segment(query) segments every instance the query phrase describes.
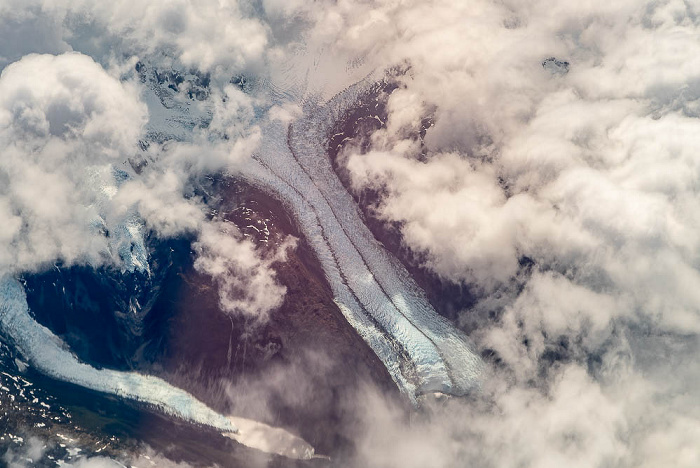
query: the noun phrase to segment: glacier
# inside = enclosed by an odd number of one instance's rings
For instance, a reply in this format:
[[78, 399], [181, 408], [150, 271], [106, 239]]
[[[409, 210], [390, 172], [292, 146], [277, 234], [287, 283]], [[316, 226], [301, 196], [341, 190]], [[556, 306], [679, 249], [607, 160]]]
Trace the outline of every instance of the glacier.
[[0, 329], [4, 335], [33, 367], [47, 376], [97, 391], [136, 401], [156, 409], [168, 415], [218, 430], [224, 435], [246, 446], [269, 453], [297, 459], [309, 459], [315, 456], [315, 449], [301, 438], [282, 429], [244, 418], [223, 415], [212, 409], [184, 390], [180, 389], [157, 377], [138, 373], [95, 368], [79, 361], [51, 331], [34, 320], [30, 314], [24, 287], [20, 281], [10, 276], [6, 275], [0, 278]]
[[137, 401], [156, 408], [167, 414], [217, 429], [223, 432], [237, 432], [237, 428], [229, 419], [210, 408], [185, 391], [171, 385], [159, 378], [132, 372], [124, 372], [107, 369], [97, 369], [78, 360], [50, 330], [36, 322], [30, 314], [23, 285], [16, 279], [7, 275], [0, 278], [0, 329], [21, 354], [38, 370], [47, 376], [72, 383], [90, 389]]
[[[288, 124], [273, 120], [264, 125], [261, 147], [254, 156], [254, 163], [247, 166], [241, 175], [250, 183], [278, 198], [293, 215], [318, 258], [333, 292], [335, 301], [345, 317], [379, 357], [402, 392], [415, 403], [418, 396], [430, 393], [440, 393], [462, 396], [479, 387], [479, 377], [483, 368], [482, 361], [465, 336], [432, 308], [423, 292], [396, 258], [379, 244], [362, 220], [358, 207], [335, 173], [325, 147], [331, 128], [374, 82], [368, 77], [338, 94], [323, 105], [312, 99], [300, 101], [304, 111], [301, 117]], [[273, 92], [270, 97], [281, 105], [294, 93]]]

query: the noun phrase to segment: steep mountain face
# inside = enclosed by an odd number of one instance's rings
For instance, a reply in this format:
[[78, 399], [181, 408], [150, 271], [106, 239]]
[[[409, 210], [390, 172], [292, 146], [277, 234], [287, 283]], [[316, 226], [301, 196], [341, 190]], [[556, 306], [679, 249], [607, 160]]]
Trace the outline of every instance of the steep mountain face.
[[162, 302], [161, 288], [170, 284], [189, 261], [190, 251], [189, 241], [160, 241], [152, 237], [148, 242], [149, 272], [121, 271], [114, 268], [95, 268], [80, 266], [64, 268], [58, 266], [44, 273], [23, 276], [29, 306], [37, 321], [59, 335], [80, 359], [101, 366], [124, 370], [136, 367], [149, 358], [142, 355], [145, 345], [161, 333], [153, 322], [166, 306]]

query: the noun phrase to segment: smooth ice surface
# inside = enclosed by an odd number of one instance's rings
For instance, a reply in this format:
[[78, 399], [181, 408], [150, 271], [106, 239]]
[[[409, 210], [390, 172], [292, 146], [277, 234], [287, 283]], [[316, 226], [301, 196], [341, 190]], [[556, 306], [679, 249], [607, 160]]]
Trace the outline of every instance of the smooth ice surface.
[[48, 376], [98, 391], [112, 394], [151, 405], [168, 414], [196, 423], [212, 427], [225, 432], [236, 432], [237, 428], [229, 419], [213, 410], [183, 390], [179, 389], [156, 377], [132, 372], [123, 372], [106, 369], [99, 370], [79, 361], [72, 353], [67, 350], [62, 342], [46, 328], [37, 323], [30, 315], [23, 286], [17, 279], [6, 276], [0, 279], [0, 327], [19, 352], [38, 370]]

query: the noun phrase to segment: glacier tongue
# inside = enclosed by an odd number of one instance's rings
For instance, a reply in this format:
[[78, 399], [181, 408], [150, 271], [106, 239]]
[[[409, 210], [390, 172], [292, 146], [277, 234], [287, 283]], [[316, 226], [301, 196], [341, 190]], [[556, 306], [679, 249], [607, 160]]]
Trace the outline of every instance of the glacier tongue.
[[0, 329], [13, 342], [17, 349], [34, 367], [47, 376], [99, 391], [138, 401], [155, 407], [168, 414], [196, 423], [212, 427], [225, 432], [236, 432], [237, 428], [229, 419], [213, 410], [183, 390], [176, 388], [159, 378], [132, 372], [123, 372], [107, 369], [98, 369], [78, 361], [76, 357], [66, 349], [61, 341], [46, 328], [35, 321], [30, 314], [23, 285], [14, 278], [5, 276], [0, 279]]
[[274, 120], [265, 127], [262, 145], [244, 175], [250, 182], [277, 196], [296, 217], [302, 230], [318, 257], [333, 291], [336, 302], [349, 322], [372, 348], [385, 365], [400, 389], [414, 401], [418, 394], [437, 392], [460, 396], [479, 386], [479, 378], [483, 365], [481, 359], [472, 349], [465, 336], [434, 311], [421, 290], [400, 263], [378, 243], [363, 222], [355, 203], [334, 172], [324, 147], [331, 125], [355, 102], [367, 83], [361, 82], [337, 96], [323, 106], [306, 102], [303, 116], [288, 126]]
[[5, 337], [11, 341], [19, 352], [40, 372], [50, 377], [97, 391], [114, 395], [152, 406], [169, 415], [219, 430], [224, 435], [235, 440], [243, 445], [269, 453], [297, 459], [309, 459], [315, 456], [314, 448], [304, 440], [285, 430], [248, 419], [223, 415], [210, 408], [187, 392], [171, 385], [158, 377], [136, 373], [95, 368], [78, 360], [52, 332], [34, 320], [30, 314], [23, 285], [17, 280], [9, 276], [1, 276], [0, 281], [0, 329]]
[[137, 373], [95, 368], [79, 361], [51, 331], [36, 322], [30, 314], [23, 285], [18, 280], [4, 275], [0, 280], [0, 329], [22, 355], [40, 372], [50, 377], [75, 384], [90, 389], [137, 401], [152, 406], [169, 415], [219, 430], [225, 435], [245, 445], [268, 453], [282, 455], [290, 458], [307, 459], [314, 457], [314, 448], [304, 440], [282, 429], [247, 419], [221, 415], [187, 392], [171, 385], [160, 378]]

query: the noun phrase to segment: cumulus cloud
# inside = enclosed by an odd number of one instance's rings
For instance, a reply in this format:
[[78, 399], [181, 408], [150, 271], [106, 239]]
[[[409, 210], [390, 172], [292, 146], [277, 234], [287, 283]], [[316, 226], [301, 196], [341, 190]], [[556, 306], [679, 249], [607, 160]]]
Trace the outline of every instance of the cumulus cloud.
[[286, 241], [276, 247], [276, 251], [266, 257], [261, 256], [253, 242], [243, 237], [239, 230], [233, 224], [220, 222], [205, 225], [193, 247], [198, 254], [194, 265], [197, 270], [210, 276], [218, 286], [221, 309], [228, 313], [243, 315], [253, 322], [266, 322], [271, 311], [280, 307], [287, 289], [277, 282], [272, 264], [276, 262], [285, 260], [287, 249], [294, 247], [295, 239], [289, 236]]
[[[29, 38], [29, 42], [20, 47], [21, 41], [11, 41], [0, 46], [3, 55], [31, 52], [57, 52], [57, 46], [65, 50], [69, 48], [94, 56], [103, 63], [114, 58], [119, 60], [126, 56], [154, 56], [183, 66], [217, 74], [221, 72], [229, 73], [236, 69], [259, 68], [265, 58], [268, 33], [263, 23], [251, 16], [250, 9], [234, 1], [193, 2], [188, 0], [151, 2], [145, 6], [138, 2], [106, 3], [92, 0], [64, 1], [31, 0], [27, 2], [15, 0], [6, 0], [0, 7], [0, 11], [9, 24], [17, 24], [17, 31], [24, 34], [17, 39]], [[58, 41], [47, 48], [47, 43], [39, 39], [49, 34]], [[43, 18], [47, 18], [50, 28], [44, 29]], [[39, 37], [31, 39], [38, 31]], [[43, 27], [37, 31], [36, 26]]]
[[79, 54], [59, 55], [30, 55], [4, 69], [0, 78], [0, 141], [3, 151], [0, 161], [0, 177], [3, 181], [0, 191], [0, 206], [4, 216], [1, 231], [0, 268], [5, 271], [35, 270], [55, 261], [71, 264], [78, 262], [98, 264], [109, 263], [117, 254], [112, 252], [106, 231], [104, 206], [109, 200], [118, 182], [115, 175], [123, 159], [133, 153], [146, 120], [146, 109], [127, 83], [122, 83], [110, 76], [90, 58]]
[[[75, 52], [59, 55], [29, 55], [5, 68], [0, 78], [0, 142], [3, 148], [0, 170], [3, 185], [0, 191], [0, 208], [5, 220], [0, 231], [2, 269], [18, 272], [40, 269], [57, 260], [65, 264], [88, 263], [94, 265], [119, 264], [120, 259], [114, 236], [119, 227], [136, 214], [156, 234], [163, 237], [197, 233], [206, 222], [204, 205], [198, 198], [189, 196], [193, 179], [211, 173], [231, 171], [244, 164], [260, 138], [259, 130], [249, 124], [251, 109], [238, 90], [224, 89], [212, 109], [212, 129], [200, 129], [192, 142], [167, 142], [149, 149], [145, 157], [150, 161], [137, 175], [127, 162], [139, 153], [139, 144], [145, 137], [148, 109], [140, 99], [142, 91], [131, 81], [120, 81], [87, 56]], [[210, 142], [208, 136], [225, 132], [231, 143]]]
[[[427, 264], [444, 277], [475, 283], [492, 290], [496, 284], [506, 282], [518, 272], [518, 255], [514, 243], [516, 223], [514, 210], [503, 209], [507, 199], [490, 168], [474, 168], [455, 153], [436, 154], [428, 164], [405, 156], [405, 152], [374, 152], [350, 159], [347, 166], [357, 189], [369, 188], [388, 191], [388, 196], [375, 211], [378, 216], [389, 221], [401, 221], [403, 240], [415, 250], [428, 253]], [[405, 147], [407, 153], [411, 148]]]
[[402, 410], [388, 403], [374, 391], [364, 395], [362, 407], [366, 413], [366, 425], [360, 439], [361, 448], [356, 467], [367, 463], [383, 467], [411, 467], [430, 466], [441, 467], [466, 466], [492, 467], [503, 466], [532, 466], [543, 467], [567, 465], [584, 467], [599, 466], [618, 466], [628, 453], [625, 446], [616, 436], [626, 430], [624, 417], [619, 406], [591, 382], [585, 371], [575, 368], [567, 368], [561, 372], [546, 396], [534, 389], [521, 389], [504, 393], [497, 392], [494, 400], [468, 405], [458, 401], [426, 403], [424, 413], [407, 423]]
[[[579, 6], [533, 2], [438, 2], [428, 3], [384, 3], [370, 7], [389, 12], [396, 27], [373, 32], [384, 40], [368, 50], [371, 58], [408, 66], [389, 99], [386, 128], [373, 133], [369, 150], [349, 147], [344, 155], [354, 190], [373, 189], [382, 195], [372, 212], [380, 219], [398, 224], [404, 244], [418, 254], [425, 267], [447, 280], [468, 285], [479, 300], [474, 309], [462, 312], [462, 323], [478, 326], [473, 338], [499, 369], [493, 377], [503, 386], [484, 388], [490, 402], [484, 411], [463, 407], [449, 434], [467, 430], [468, 436], [455, 438], [438, 429], [442, 416], [399, 432], [398, 439], [438, 431], [424, 440], [440, 454], [448, 453], [444, 467], [469, 458], [478, 466], [576, 466], [694, 465], [700, 452], [687, 434], [697, 434], [700, 421], [689, 400], [672, 398], [678, 391], [695, 396], [696, 366], [669, 350], [674, 347], [694, 354], [700, 320], [698, 255], [697, 180], [698, 22], [695, 7], [683, 2], [616, 3], [594, 2]], [[550, 56], [570, 62], [568, 73], [553, 73], [541, 63]], [[675, 369], [661, 379], [648, 368], [659, 369], [659, 358]], [[657, 439], [662, 447], [651, 462], [644, 459]], [[421, 139], [419, 134], [427, 117], [434, 123]], [[479, 440], [487, 453], [474, 454], [473, 440]], [[445, 438], [455, 443], [454, 450], [442, 450]]]
[[[661, 380], [644, 378], [628, 364], [617, 365], [604, 386], [586, 368], [576, 364], [557, 365], [546, 379], [540, 378], [528, 385], [510, 383], [507, 375], [497, 372], [488, 379], [482, 395], [477, 401], [426, 401], [420, 414], [408, 418], [404, 411], [373, 389], [359, 395], [355, 407], [364, 422], [358, 427], [359, 450], [354, 466], [409, 467], [431, 466], [440, 467], [469, 466], [487, 467], [514, 466], [552, 467], [561, 465], [586, 467], [599, 466], [634, 467], [672, 466], [687, 467], [696, 466], [700, 458], [695, 442], [700, 429], [694, 396], [676, 394]], [[697, 352], [697, 341], [683, 350], [692, 353]], [[606, 359], [612, 360], [614, 353], [608, 353]]]
[[[0, 56], [7, 60], [20, 59], [4, 68], [0, 84], [3, 94], [0, 104], [0, 142], [3, 148], [0, 177], [5, 183], [0, 192], [0, 213], [5, 221], [0, 230], [0, 269], [17, 273], [40, 270], [56, 262], [63, 264], [111, 265], [123, 268], [131, 237], [143, 235], [142, 227], [159, 237], [191, 236], [196, 238], [208, 221], [209, 207], [193, 192], [197, 179], [209, 174], [229, 174], [244, 165], [260, 141], [260, 131], [255, 123], [254, 98], [228, 82], [232, 74], [246, 69], [250, 62], [262, 60], [261, 48], [265, 43], [266, 30], [234, 2], [194, 5], [190, 2], [151, 4], [146, 12], [123, 3], [108, 5], [98, 2], [36, 2], [4, 2], [0, 5], [3, 21], [13, 28], [13, 40], [0, 44]], [[176, 70], [183, 76], [194, 69], [206, 82], [203, 98], [192, 99], [189, 81], [171, 93], [163, 83], [139, 83], [134, 68], [137, 53], [158, 73]], [[167, 133], [173, 125], [188, 128], [188, 141]], [[95, 59], [78, 52], [55, 55], [23, 55], [29, 52], [61, 52], [72, 49], [93, 54]], [[270, 264], [259, 260], [255, 274], [273, 279], [274, 272], [261, 270]], [[266, 296], [285, 292], [271, 279]], [[147, 142], [155, 128], [163, 141]], [[255, 257], [255, 249], [241, 251]], [[163, 134], [163, 118], [169, 126]], [[225, 76], [221, 84], [215, 77]], [[237, 273], [244, 274], [240, 263]], [[208, 259], [214, 261], [210, 249]]]
[[[401, 88], [390, 97], [388, 127], [374, 135], [372, 152], [350, 155], [348, 165], [356, 187], [384, 188], [389, 194], [376, 209], [382, 219], [401, 222], [404, 242], [417, 251], [427, 254], [427, 265], [445, 278], [467, 282], [487, 293], [516, 277], [520, 258], [532, 259], [543, 269], [557, 271], [590, 290], [623, 297], [617, 308], [620, 315], [642, 312], [675, 332], [697, 331], [697, 256], [697, 218], [690, 207], [695, 197], [697, 119], [688, 108], [697, 98], [691, 88], [699, 70], [693, 67], [696, 31], [692, 13], [672, 3], [636, 8], [631, 4], [613, 12], [601, 3], [584, 10], [559, 8], [544, 16], [541, 4], [505, 9], [484, 4], [487, 16], [453, 7], [446, 1], [443, 8], [455, 17], [430, 27], [424, 20], [413, 39], [417, 48], [406, 54], [413, 65]], [[572, 70], [565, 76], [552, 75], [538, 63], [552, 52], [572, 60]], [[416, 127], [430, 111], [436, 124], [424, 135], [428, 158], [422, 158]], [[485, 25], [475, 27], [489, 39], [463, 44], [464, 23], [482, 20]], [[429, 53], [419, 45], [449, 38], [464, 46]], [[690, 56], [677, 55], [672, 58], [658, 51], [683, 43]], [[624, 29], [609, 22], [625, 14]], [[407, 21], [422, 8], [406, 8]], [[639, 43], [655, 43], [649, 50], [638, 50]], [[520, 47], [511, 47], [517, 38]]]

